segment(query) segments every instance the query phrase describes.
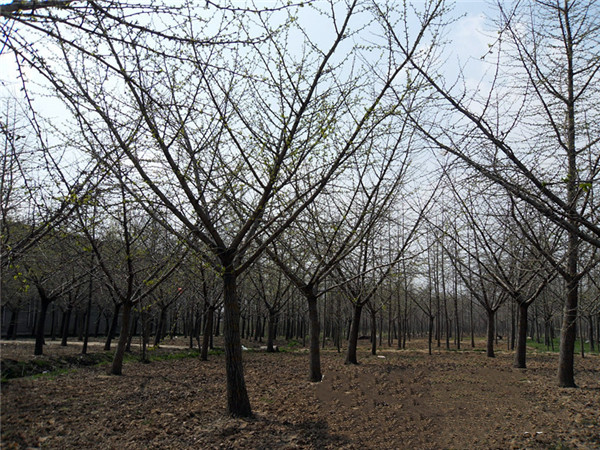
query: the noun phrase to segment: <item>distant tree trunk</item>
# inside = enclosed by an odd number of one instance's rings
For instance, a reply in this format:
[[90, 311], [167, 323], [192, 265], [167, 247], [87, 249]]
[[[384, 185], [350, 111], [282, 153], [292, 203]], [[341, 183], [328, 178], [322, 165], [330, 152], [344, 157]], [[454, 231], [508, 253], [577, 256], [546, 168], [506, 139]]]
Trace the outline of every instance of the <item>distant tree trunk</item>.
[[487, 309], [487, 334], [486, 353], [488, 357], [495, 357], [494, 351], [495, 329], [495, 310], [491, 309]]
[[581, 357], [585, 359], [585, 344], [583, 327], [582, 318], [580, 315], [579, 320], [579, 331], [581, 347]]
[[261, 318], [260, 314], [257, 313], [255, 324], [254, 337], [254, 339], [255, 343], [259, 339], [262, 327], [261, 324]]
[[528, 314], [528, 308], [531, 303], [523, 302], [519, 302], [518, 319], [518, 331], [517, 346], [515, 356], [514, 367], [519, 368], [526, 368], [526, 350], [527, 336]]
[[596, 351], [595, 350], [594, 327], [593, 321], [593, 317], [591, 314], [586, 317], [587, 321], [588, 319], [589, 329], [590, 350], [592, 352]]
[[370, 310], [371, 326], [371, 354], [375, 356], [377, 353], [377, 336], [376, 315], [376, 311], [373, 309]]
[[37, 308], [33, 313], [33, 315], [32, 319], [28, 313], [28, 326], [30, 327], [31, 337], [35, 339], [36, 335], [36, 326], [38, 319], [38, 313]]
[[119, 314], [122, 305], [123, 304], [119, 302], [114, 305], [114, 309], [110, 328], [108, 331], [107, 337], [104, 348], [105, 351], [110, 351], [112, 341], [115, 337], [118, 324]]
[[163, 337], [165, 325], [166, 321], [167, 307], [161, 307], [160, 313], [159, 316], [159, 321], [157, 327], [155, 336], [154, 345], [156, 347], [158, 347]]
[[91, 321], [90, 317], [92, 314], [92, 296], [90, 295], [87, 306], [85, 314], [85, 320], [83, 332], [83, 345], [81, 348], [81, 355], [85, 355], [87, 352], [88, 343], [90, 339], [90, 321]]
[[37, 321], [36, 332], [36, 340], [35, 344], [34, 355], [43, 355], [43, 350], [45, 334], [45, 324], [48, 308], [52, 300], [47, 297], [42, 289], [37, 289], [40, 293], [40, 299], [41, 307], [38, 316]]
[[200, 309], [198, 306], [195, 313], [194, 332], [194, 337], [197, 341], [198, 349], [201, 350], [200, 334], [201, 330], [202, 318], [202, 314], [200, 313]]
[[132, 315], [131, 325], [127, 340], [126, 349], [125, 348], [126, 353], [130, 353], [131, 351], [131, 346], [133, 337], [137, 334], [138, 323], [139, 317], [134, 312]]
[[388, 347], [392, 347], [393, 343], [394, 334], [393, 333], [393, 328], [395, 328], [395, 325], [393, 321], [392, 314], [392, 306], [391, 297], [390, 299], [390, 303], [388, 306]]
[[50, 332], [51, 340], [54, 341], [56, 340], [56, 309], [53, 304], [51, 310], [51, 328]]
[[98, 310], [98, 315], [95, 323], [94, 336], [96, 338], [98, 338], [100, 330], [100, 325], [102, 318], [103, 314], [101, 309], [99, 312]]
[[381, 347], [383, 346], [382, 342], [383, 332], [383, 315], [380, 311], [379, 318], [379, 323], [380, 321], [379, 330], [380, 330], [379, 337], [379, 347]]
[[318, 301], [314, 287], [307, 288], [305, 293], [308, 305], [308, 309], [310, 333], [309, 354], [309, 380], [313, 382], [320, 382], [322, 378], [320, 359], [320, 347], [319, 343], [320, 335], [320, 326], [318, 310]]
[[600, 352], [600, 311], [596, 316], [596, 348], [599, 354]]
[[428, 337], [428, 355], [432, 355], [433, 336], [434, 322], [434, 315], [430, 314], [429, 316]]
[[144, 309], [140, 312], [142, 343], [142, 352], [140, 361], [144, 363], [150, 362], [147, 356], [147, 349], [149, 342], [149, 317], [150, 315], [148, 311]]
[[357, 357], [357, 347], [359, 331], [361, 315], [363, 306], [363, 304], [359, 301], [354, 304], [352, 322], [351, 321], [350, 332], [348, 342], [348, 348], [346, 357], [345, 364], [358, 364]]
[[61, 322], [61, 346], [67, 346], [67, 343], [69, 331], [70, 320], [72, 312], [72, 305], [68, 305], [67, 309], [63, 312]]
[[[93, 278], [90, 270], [89, 283], [88, 300], [86, 309], [84, 331], [84, 337], [82, 349], [82, 354], [86, 354], [88, 345], [90, 331], [91, 313], [92, 306], [93, 288]], [[94, 260], [92, 255], [92, 268]]]
[[403, 323], [403, 315], [404, 311], [402, 311], [401, 304], [401, 298], [400, 293], [398, 287], [397, 298], [397, 337], [398, 339], [397, 348], [400, 349], [402, 348], [402, 340], [403, 326], [402, 321]]
[[[221, 313], [221, 312], [220, 308], [217, 312], [217, 318], [216, 325], [214, 333], [214, 336], [219, 336], [220, 334]], [[212, 349], [212, 344], [211, 347]]]
[[471, 347], [475, 349], [474, 329], [473, 310], [473, 300], [471, 295], [470, 302], [470, 327]]
[[[461, 348], [461, 326], [459, 312], [458, 297], [459, 274], [455, 268], [454, 273], [454, 284], [453, 282], [454, 290], [454, 304], [455, 330], [456, 335], [455, 338], [455, 344], [457, 349], [460, 350]], [[455, 249], [455, 259], [458, 260], [458, 242], [455, 241], [454, 245]]]
[[212, 334], [213, 330], [214, 322], [214, 313], [215, 309], [213, 306], [209, 306], [206, 312], [205, 325], [203, 333], [203, 339], [201, 349], [200, 359], [203, 361], [208, 361], [208, 353], [210, 342], [210, 338]]
[[85, 314], [78, 308], [77, 307], [76, 314], [76, 318], [75, 322], [77, 335], [78, 337], [78, 341], [81, 342], [83, 341], [83, 334], [84, 324]]
[[275, 338], [276, 318], [276, 313], [275, 309], [271, 308], [268, 311], [268, 319], [267, 342], [267, 352], [275, 352], [274, 342]]
[[130, 318], [133, 304], [130, 300], [123, 303], [123, 308], [121, 330], [116, 350], [111, 368], [111, 374], [116, 375], [121, 375], [122, 371], [123, 361], [128, 341], [130, 325]]
[[237, 417], [248, 417], [253, 416], [245, 383], [243, 367], [241, 341], [239, 325], [240, 317], [239, 301], [237, 295], [237, 280], [231, 263], [225, 266], [225, 272], [223, 276], [224, 300], [224, 339], [226, 364], [227, 396], [228, 413], [232, 416]]
[[17, 328], [19, 311], [18, 307], [10, 310], [11, 312], [10, 319], [6, 334], [6, 339], [16, 339], [17, 335]]

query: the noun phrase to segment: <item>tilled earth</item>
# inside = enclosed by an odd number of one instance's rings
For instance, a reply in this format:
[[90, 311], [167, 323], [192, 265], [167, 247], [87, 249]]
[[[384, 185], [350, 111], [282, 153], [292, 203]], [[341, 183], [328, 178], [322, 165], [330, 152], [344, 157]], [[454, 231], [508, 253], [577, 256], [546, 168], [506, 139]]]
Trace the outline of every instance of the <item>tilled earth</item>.
[[[254, 415], [253, 419], [232, 419], [225, 414], [225, 374], [224, 355], [211, 356], [207, 362], [192, 358], [157, 361], [147, 364], [131, 362], [124, 365], [124, 376], [107, 376], [107, 366], [86, 367], [57, 374], [13, 379], [2, 385], [2, 448], [104, 449], [315, 448], [381, 449], [500, 448], [600, 448], [600, 357], [593, 355], [576, 359], [578, 389], [556, 388], [557, 355], [548, 353], [530, 353], [526, 370], [512, 368], [512, 352], [499, 352], [495, 359], [488, 358], [480, 351], [439, 351], [430, 356], [413, 343], [414, 350], [381, 349], [377, 357], [369, 355], [366, 348], [359, 350], [359, 366], [343, 365], [344, 356], [331, 349], [322, 353], [323, 382], [308, 383], [308, 355], [304, 350], [268, 354], [258, 350], [244, 352], [246, 380]], [[32, 344], [14, 344], [2, 343], [2, 358], [17, 358], [24, 352], [32, 353]], [[48, 345], [44, 351], [78, 354], [78, 347], [72, 344], [66, 349]]]

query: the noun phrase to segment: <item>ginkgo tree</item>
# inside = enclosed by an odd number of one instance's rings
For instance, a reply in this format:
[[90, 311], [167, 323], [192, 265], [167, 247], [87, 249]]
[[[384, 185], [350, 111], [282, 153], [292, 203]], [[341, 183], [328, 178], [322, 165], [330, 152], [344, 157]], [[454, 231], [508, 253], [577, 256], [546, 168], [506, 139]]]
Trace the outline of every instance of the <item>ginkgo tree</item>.
[[[105, 9], [93, 3], [60, 9], [41, 22], [28, 21], [26, 16], [18, 16], [19, 31], [7, 44], [20, 61], [33, 67], [50, 84], [71, 114], [70, 126], [89, 144], [90, 156], [111, 170], [122, 167], [122, 185], [150, 215], [191, 248], [220, 275], [223, 281], [224, 327], [228, 412], [236, 417], [252, 415], [243, 372], [239, 324], [238, 278], [334, 181], [344, 178], [351, 158], [369, 149], [365, 145], [398, 111], [395, 88], [407, 85], [405, 70], [409, 57], [397, 60], [389, 55], [388, 41], [370, 29], [373, 3], [354, 1], [341, 3], [330, 1], [301, 8], [284, 5], [260, 11], [212, 5], [144, 8], [117, 4]], [[442, 2], [425, 2], [415, 31], [406, 29], [410, 55], [417, 52], [436, 28], [444, 11]], [[45, 54], [28, 45], [27, 32], [45, 34]], [[81, 21], [67, 20], [79, 12]]]
[[[456, 157], [505, 190], [516, 199], [529, 205], [566, 231], [564, 246], [567, 257], [558, 269], [566, 287], [558, 369], [558, 384], [563, 387], [574, 387], [574, 350], [580, 281], [587, 269], [579, 266], [582, 242], [600, 248], [600, 235], [597, 185], [600, 172], [600, 112], [598, 101], [600, 81], [600, 61], [598, 51], [600, 5], [595, 0], [577, 1], [555, 0], [546, 1], [530, 0], [505, 3], [498, 1], [494, 12], [496, 33], [488, 37], [490, 49], [479, 61], [484, 65], [485, 77], [476, 81], [477, 89], [467, 89], [474, 81], [465, 79], [463, 69], [459, 80], [449, 78], [447, 68], [441, 64], [437, 68], [425, 67], [415, 58], [410, 58], [414, 76], [424, 78], [432, 89], [430, 117], [426, 120], [422, 113], [412, 122], [434, 146]], [[383, 13], [378, 17], [399, 52], [407, 54], [401, 27], [397, 29]]]

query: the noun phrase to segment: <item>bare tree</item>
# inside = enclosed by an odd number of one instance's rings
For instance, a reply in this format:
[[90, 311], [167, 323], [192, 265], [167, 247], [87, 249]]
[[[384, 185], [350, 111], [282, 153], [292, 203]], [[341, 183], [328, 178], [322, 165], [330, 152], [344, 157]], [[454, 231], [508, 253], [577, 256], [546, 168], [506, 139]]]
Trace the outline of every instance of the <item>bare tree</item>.
[[[461, 90], [463, 84], [450, 82], [424, 67], [413, 57], [413, 69], [433, 87], [437, 101], [432, 98], [432, 120], [413, 122], [432, 143], [463, 161], [522, 201], [527, 203], [567, 231], [568, 257], [561, 274], [567, 285], [561, 335], [558, 382], [562, 387], [574, 387], [574, 350], [580, 271], [578, 267], [581, 240], [600, 248], [599, 210], [595, 193], [600, 166], [598, 146], [600, 142], [598, 95], [600, 64], [597, 55], [600, 9], [596, 1], [573, 2], [557, 0], [546, 2], [532, 0], [508, 5], [498, 1], [498, 33], [485, 60], [493, 58], [491, 79], [482, 80], [491, 88], [472, 93]], [[385, 26], [393, 32], [393, 26], [382, 16]], [[401, 39], [395, 38], [398, 48], [403, 49]]]
[[[127, 4], [104, 9], [95, 3], [53, 12], [42, 11], [44, 22], [28, 22], [25, 15], [13, 19], [33, 33], [43, 32], [54, 53], [47, 59], [29, 49], [26, 31], [10, 32], [9, 49], [45, 77], [68, 106], [86, 141], [93, 142], [93, 156], [110, 169], [123, 159], [134, 170], [127, 173], [126, 187], [156, 220], [198, 252], [223, 279], [228, 412], [236, 417], [252, 415], [244, 379], [239, 328], [238, 278], [258, 259], [264, 250], [285, 231], [330, 184], [344, 173], [348, 160], [360, 152], [384, 122], [398, 113], [393, 103], [383, 101], [403, 77], [408, 57], [399, 62], [386, 56], [377, 61], [367, 46], [351, 45], [365, 27], [366, 7], [357, 1], [343, 5], [329, 2], [312, 11], [329, 32], [326, 37], [299, 21], [287, 7], [254, 14], [230, 7], [225, 11], [209, 6], [212, 16], [187, 9], [150, 8], [149, 22], [138, 25], [128, 20]], [[443, 10], [437, 2], [425, 6], [420, 27], [409, 35], [410, 52], [417, 52], [426, 34]], [[170, 35], [151, 29], [152, 18], [161, 14], [168, 16]]]

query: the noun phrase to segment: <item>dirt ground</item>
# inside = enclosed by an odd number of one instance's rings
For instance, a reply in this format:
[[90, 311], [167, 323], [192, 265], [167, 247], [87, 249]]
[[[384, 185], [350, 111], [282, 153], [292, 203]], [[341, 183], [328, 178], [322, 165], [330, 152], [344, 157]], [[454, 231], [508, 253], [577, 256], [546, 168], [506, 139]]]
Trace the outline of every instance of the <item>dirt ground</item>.
[[[438, 351], [429, 357], [420, 344], [411, 343], [412, 350], [381, 349], [377, 357], [368, 355], [366, 345], [359, 350], [360, 366], [343, 365], [344, 357], [332, 349], [322, 353], [323, 382], [307, 382], [308, 356], [305, 350], [268, 354], [259, 350], [244, 352], [246, 380], [255, 417], [251, 419], [232, 419], [225, 415], [225, 371], [223, 354], [210, 356], [207, 363], [195, 358], [162, 360], [146, 364], [133, 361], [125, 364], [123, 376], [108, 376], [106, 365], [87, 367], [42, 376], [11, 379], [2, 385], [1, 423], [2, 431], [1, 448], [106, 449], [208, 449], [212, 448], [285, 449], [377, 449], [568, 448], [600, 448], [600, 357], [593, 355], [576, 359], [578, 389], [556, 388], [557, 355], [547, 353], [528, 354], [528, 370], [512, 369], [512, 353], [500, 350], [494, 359], [487, 358], [481, 348], [467, 351]], [[17, 344], [2, 342], [2, 359], [32, 359], [33, 343]], [[78, 354], [80, 348], [74, 343], [65, 348], [47, 344], [44, 358]], [[92, 345], [91, 352], [101, 352], [101, 347]], [[160, 351], [176, 351], [176, 345]]]

